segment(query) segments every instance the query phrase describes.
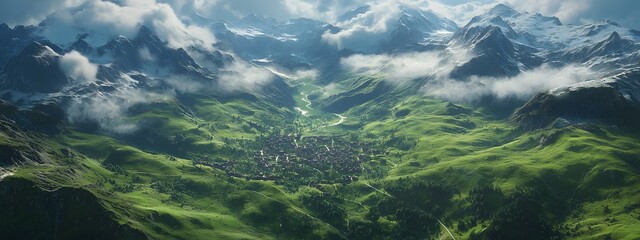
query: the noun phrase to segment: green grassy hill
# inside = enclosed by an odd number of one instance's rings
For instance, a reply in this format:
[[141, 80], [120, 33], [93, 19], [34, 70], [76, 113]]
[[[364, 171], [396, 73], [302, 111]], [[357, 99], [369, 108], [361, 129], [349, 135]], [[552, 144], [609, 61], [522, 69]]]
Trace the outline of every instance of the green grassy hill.
[[[482, 109], [409, 94], [409, 87], [385, 88], [386, 94], [379, 94], [379, 86], [386, 84], [375, 77], [338, 82], [338, 95], [327, 94], [310, 80], [290, 81], [296, 106], [278, 103], [260, 96], [226, 97], [197, 94], [136, 107], [125, 120], [140, 125], [136, 134], [118, 135], [65, 125], [60, 133], [46, 134], [26, 130], [14, 122], [0, 120], [0, 158], [2, 179], [0, 183], [0, 208], [9, 211], [0, 215], [0, 234], [14, 239], [37, 238], [41, 233], [56, 239], [79, 239], [94, 235], [99, 239], [431, 239], [640, 239], [640, 148], [640, 134], [613, 127], [589, 124], [525, 132]], [[330, 155], [346, 145], [357, 147], [352, 163], [360, 169], [348, 179], [336, 177], [336, 162], [322, 162], [322, 156], [328, 155], [340, 162], [343, 157]], [[288, 154], [288, 149], [323, 140], [328, 139], [312, 151], [318, 152], [319, 163]], [[263, 164], [271, 164], [273, 179], [259, 177], [257, 158], [266, 159]], [[315, 179], [289, 169], [315, 169], [319, 178]], [[275, 155], [262, 158], [265, 150]], [[337, 116], [322, 109], [339, 111]], [[285, 143], [278, 139], [296, 139]], [[325, 164], [322, 172], [316, 164]]]

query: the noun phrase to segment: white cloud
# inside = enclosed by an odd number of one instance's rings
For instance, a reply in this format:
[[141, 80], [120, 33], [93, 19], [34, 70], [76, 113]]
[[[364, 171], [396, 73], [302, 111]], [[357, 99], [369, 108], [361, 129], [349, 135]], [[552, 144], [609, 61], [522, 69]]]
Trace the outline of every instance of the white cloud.
[[297, 70], [293, 75], [294, 79], [315, 79], [317, 78], [319, 74], [317, 70], [315, 69], [307, 69], [305, 70]]
[[491, 89], [493, 94], [500, 98], [510, 97], [527, 98], [539, 92], [570, 85], [580, 82], [588, 80], [594, 76], [594, 72], [586, 67], [573, 65], [569, 65], [561, 68], [554, 68], [545, 65], [539, 68], [529, 71], [524, 72], [515, 77], [494, 80]]
[[59, 63], [60, 68], [67, 76], [71, 78], [78, 83], [82, 84], [87, 83], [95, 82], [98, 70], [98, 66], [92, 63], [84, 56], [76, 51], [71, 52], [66, 54], [61, 57]]
[[591, 0], [582, 0], [564, 1], [542, 0], [537, 1], [534, 3], [530, 1], [516, 0], [505, 0], [504, 2], [514, 7], [523, 11], [527, 11], [537, 13], [542, 13], [548, 15], [556, 16], [562, 20], [575, 23], [580, 18], [584, 11], [591, 10], [597, 10], [592, 8], [591, 3], [595, 1]]
[[223, 69], [220, 70], [220, 74], [217, 82], [213, 81], [208, 82], [203, 80], [196, 80], [190, 77], [180, 76], [170, 76], [163, 80], [172, 87], [176, 92], [183, 93], [191, 93], [205, 91], [216, 91], [230, 93], [247, 92], [258, 91], [273, 80], [275, 76], [271, 71], [245, 62], [237, 61], [228, 65]]
[[539, 68], [524, 72], [516, 76], [503, 78], [481, 77], [472, 77], [466, 81], [461, 81], [445, 78], [435, 79], [422, 89], [426, 95], [460, 102], [472, 102], [483, 96], [494, 96], [500, 99], [509, 98], [515, 98], [525, 100], [540, 92], [556, 89], [592, 79], [596, 77], [596, 73], [585, 67], [573, 65], [565, 66], [561, 68], [556, 68], [544, 65]]
[[482, 14], [497, 4], [502, 3], [513, 7], [519, 11], [526, 11], [532, 13], [540, 13], [547, 16], [556, 16], [564, 23], [575, 24], [579, 24], [591, 22], [595, 20], [606, 19], [618, 22], [628, 27], [636, 29], [640, 29], [640, 16], [636, 13], [640, 6], [640, 1], [634, 0], [617, 0], [613, 1], [593, 0], [576, 0], [568, 1], [546, 0], [531, 1], [529, 0], [485, 0], [475, 1], [439, 0], [433, 0], [424, 5], [438, 13], [457, 22], [458, 24], [463, 25], [467, 23], [472, 17]]
[[327, 97], [336, 95], [336, 94], [340, 93], [340, 87], [335, 83], [331, 83], [323, 87], [323, 91], [324, 93], [323, 97]]
[[441, 52], [416, 52], [397, 55], [365, 55], [357, 54], [341, 60], [343, 66], [356, 73], [372, 75], [380, 75], [384, 77], [386, 81], [396, 84], [402, 84], [406, 82], [417, 78], [430, 76], [436, 78], [442, 78], [447, 76], [459, 62], [464, 62], [469, 59], [468, 54], [464, 51], [443, 51]]
[[156, 61], [156, 57], [150, 52], [149, 48], [145, 46], [138, 50], [139, 57], [145, 62], [150, 62], [152, 63]]
[[212, 49], [215, 42], [215, 36], [205, 28], [197, 25], [183, 23], [169, 4], [158, 3], [154, 0], [124, 0], [120, 5], [109, 1], [91, 0], [77, 7], [60, 10], [48, 16], [45, 21], [46, 26], [42, 34], [57, 44], [64, 46], [75, 41], [78, 35], [86, 32], [90, 34], [85, 40], [94, 45], [99, 46], [104, 44], [116, 35], [122, 35], [131, 39], [137, 35], [140, 26], [145, 25], [154, 29], [162, 40], [166, 41], [170, 47], [175, 48], [193, 46], [202, 46], [208, 49]]
[[484, 96], [494, 96], [500, 99], [511, 98], [526, 99], [539, 92], [566, 86], [591, 79], [596, 78], [596, 73], [586, 67], [574, 65], [570, 65], [558, 68], [545, 65], [535, 69], [523, 72], [516, 76], [502, 78], [473, 76], [466, 80], [459, 80], [453, 79], [449, 76], [455, 67], [469, 60], [471, 55], [467, 51], [459, 49], [450, 49], [440, 52], [407, 53], [396, 55], [355, 55], [341, 60], [341, 64], [349, 70], [357, 74], [368, 75], [375, 75], [383, 77], [385, 81], [397, 85], [401, 85], [418, 78], [427, 78], [429, 82], [420, 90], [426, 95], [459, 102], [472, 102]]
[[182, 93], [192, 93], [200, 91], [205, 91], [214, 90], [213, 84], [207, 84], [204, 82], [192, 79], [193, 78], [182, 76], [177, 75], [173, 75], [163, 80], [172, 87], [175, 92]]
[[0, 2], [0, 23], [6, 23], [10, 25], [36, 25], [48, 15], [58, 10], [78, 6], [87, 0], [61, 0], [57, 1], [45, 0], [5, 0]]
[[126, 119], [127, 113], [131, 107], [137, 104], [142, 104], [160, 101], [165, 97], [145, 91], [129, 88], [113, 93], [107, 94], [99, 93], [95, 93], [91, 95], [72, 102], [66, 110], [68, 120], [72, 123], [84, 123], [89, 122], [97, 124], [102, 130], [118, 134], [130, 134], [138, 129], [137, 123]]
[[273, 80], [274, 76], [270, 71], [247, 63], [236, 61], [223, 70], [219, 78], [219, 87], [226, 92], [244, 92], [255, 91]]
[[379, 44], [379, 41], [389, 35], [391, 24], [395, 22], [398, 16], [401, 12], [400, 3], [395, 1], [384, 1], [371, 6], [370, 11], [359, 15], [352, 19], [345, 22], [340, 22], [336, 25], [342, 29], [338, 32], [334, 33], [327, 31], [322, 36], [325, 41], [336, 46], [340, 49], [346, 48], [356, 50], [367, 51]]
[[472, 102], [479, 99], [479, 98], [490, 94], [490, 87], [486, 86], [490, 83], [481, 81], [483, 79], [474, 79], [474, 81], [465, 82], [448, 79], [439, 79], [428, 83], [428, 84], [421, 89], [425, 95], [447, 100], [457, 102]]
[[440, 1], [430, 1], [425, 4], [421, 6], [434, 12], [455, 22], [460, 26], [464, 26], [474, 17], [482, 14], [486, 12], [496, 5], [496, 3], [489, 1], [477, 1], [465, 2], [457, 4], [450, 4], [444, 3]]
[[336, 21], [339, 17], [347, 11], [365, 5], [372, 4], [363, 1], [343, 0], [283, 0], [289, 13], [293, 16], [304, 16], [304, 17], [316, 19], [332, 23]]
[[365, 1], [355, 0], [262, 0], [258, 1], [254, 0], [194, 0], [190, 1], [182, 0], [158, 0], [160, 1], [170, 3], [176, 12], [185, 13], [190, 13], [195, 12], [200, 16], [214, 20], [234, 20], [242, 18], [250, 14], [255, 14], [275, 18], [282, 22], [293, 18], [298, 18], [302, 17], [315, 19], [328, 22], [334, 22], [338, 16], [351, 9], [366, 4]]
[[[525, 0], [484, 0], [472, 1], [450, 0], [259, 0], [157, 0], [158, 2], [169, 4], [181, 20], [192, 20], [196, 23], [199, 16], [217, 20], [227, 20], [240, 18], [252, 13], [276, 18], [283, 21], [290, 18], [301, 17], [313, 18], [329, 22], [334, 22], [338, 16], [361, 5], [376, 5], [382, 2], [402, 2], [416, 5], [424, 9], [430, 9], [462, 25], [466, 24], [471, 17], [478, 15], [498, 3], [506, 3], [521, 11], [538, 12], [546, 15], [557, 16], [565, 23], [578, 23], [595, 19], [609, 19], [640, 30], [640, 20], [636, 10], [640, 8], [640, 1], [632, 0], [617, 0], [613, 1], [591, 0], [576, 0], [568, 1], [546, 0], [535, 1]], [[62, 0], [58, 1], [42, 0], [2, 0], [0, 4], [0, 21], [11, 25], [22, 24], [36, 24], [49, 14], [59, 10], [80, 5], [85, 2], [98, 0]], [[126, 4], [140, 6], [153, 6], [154, 1], [144, 0], [135, 1], [131, 0], [123, 0]]]
[[619, 22], [631, 28], [640, 29], [640, 16], [636, 13], [640, 6], [640, 1], [634, 0], [617, 0], [613, 1], [593, 0], [574, 0], [568, 1], [546, 0], [533, 1], [527, 0], [479, 0], [473, 1], [451, 0], [263, 0], [259, 1], [245, 0], [198, 0], [208, 3], [202, 12], [215, 13], [210, 18], [224, 20], [245, 16], [252, 13], [273, 17], [282, 20], [294, 17], [305, 17], [317, 19], [333, 23], [342, 14], [357, 7], [364, 5], [369, 5], [373, 6], [382, 4], [395, 3], [409, 4], [427, 10], [431, 10], [454, 21], [460, 25], [464, 25], [473, 17], [479, 15], [499, 3], [504, 3], [514, 6], [517, 10], [535, 13], [539, 12], [546, 15], [559, 17], [563, 22], [575, 24], [591, 20], [607, 19]]
[[[166, 83], [176, 92], [181, 93], [192, 93], [206, 91], [210, 91], [228, 93], [249, 92], [258, 91], [264, 86], [270, 83], [276, 76], [271, 71], [261, 67], [256, 66], [246, 62], [236, 61], [219, 70], [218, 81], [207, 81], [203, 79], [193, 79], [192, 77], [176, 75], [169, 76], [162, 80]], [[298, 71], [291, 77], [309, 77], [316, 73], [312, 71]]]

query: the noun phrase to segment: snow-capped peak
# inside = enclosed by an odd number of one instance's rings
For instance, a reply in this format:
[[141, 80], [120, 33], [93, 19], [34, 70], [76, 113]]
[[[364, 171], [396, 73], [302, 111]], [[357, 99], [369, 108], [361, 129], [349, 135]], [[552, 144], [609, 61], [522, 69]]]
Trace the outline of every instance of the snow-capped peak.
[[401, 6], [402, 12], [399, 21], [400, 22], [405, 24], [409, 22], [416, 24], [418, 28], [427, 28], [424, 30], [431, 32], [431, 31], [444, 30], [452, 32], [458, 29], [457, 25], [454, 22], [450, 20], [440, 16], [430, 11], [426, 11], [406, 6]]
[[498, 4], [489, 11], [488, 14], [493, 16], [508, 17], [513, 17], [519, 15], [521, 13], [512, 8], [504, 4]]
[[38, 44], [40, 43], [34, 43], [41, 47], [41, 48], [37, 49], [40, 51], [34, 55], [34, 58], [39, 59], [50, 59], [58, 57], [60, 57], [60, 54], [56, 53], [51, 47], [44, 45]]
[[495, 7], [484, 14], [475, 17], [464, 28], [484, 27], [493, 26], [500, 27], [503, 32], [512, 42], [522, 45], [535, 48], [545, 52], [564, 51], [583, 48], [604, 40], [614, 32], [618, 32], [622, 37], [631, 39], [640, 40], [637, 34], [634, 34], [632, 30], [623, 27], [611, 21], [601, 21], [583, 25], [563, 25], [557, 17], [551, 17], [542, 15], [538, 13], [519, 12], [504, 4], [500, 4]]

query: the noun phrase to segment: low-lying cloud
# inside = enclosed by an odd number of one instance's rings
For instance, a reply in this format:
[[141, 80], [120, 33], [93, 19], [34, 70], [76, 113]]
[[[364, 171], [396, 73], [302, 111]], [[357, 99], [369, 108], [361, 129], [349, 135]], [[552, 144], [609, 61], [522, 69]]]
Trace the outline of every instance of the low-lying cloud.
[[68, 120], [72, 123], [84, 123], [89, 122], [97, 124], [102, 130], [116, 134], [128, 134], [138, 130], [137, 122], [125, 119], [129, 109], [135, 105], [156, 102], [162, 100], [162, 96], [158, 94], [131, 88], [127, 88], [113, 93], [103, 93], [97, 92], [85, 97], [74, 100], [66, 110]]
[[169, 4], [158, 3], [154, 0], [123, 0], [116, 3], [110, 1], [90, 0], [76, 7], [61, 9], [48, 16], [45, 20], [42, 34], [55, 43], [65, 47], [75, 41], [79, 34], [87, 33], [90, 34], [84, 40], [95, 46], [101, 46], [115, 36], [122, 35], [130, 39], [135, 37], [139, 30], [140, 26], [144, 25], [153, 28], [161, 39], [167, 42], [170, 47], [176, 48], [192, 46], [201, 46], [208, 49], [212, 49], [215, 42], [215, 37], [207, 28], [193, 24], [185, 24]]
[[386, 81], [395, 84], [402, 84], [410, 80], [423, 77], [445, 78], [451, 72], [458, 62], [465, 62], [468, 58], [466, 51], [450, 52], [452, 51], [443, 51], [441, 52], [415, 52], [396, 55], [365, 55], [359, 54], [348, 57], [341, 60], [341, 64], [348, 69], [356, 73], [371, 75], [380, 75], [384, 77]]
[[595, 72], [584, 66], [572, 65], [561, 67], [553, 67], [545, 65], [535, 69], [525, 71], [513, 77], [484, 77], [472, 76], [465, 80], [452, 79], [450, 75], [456, 66], [468, 61], [471, 55], [465, 50], [449, 49], [441, 52], [418, 52], [395, 55], [366, 55], [358, 54], [342, 59], [341, 64], [351, 72], [364, 75], [376, 75], [382, 77], [386, 81], [395, 85], [402, 85], [418, 78], [427, 78], [427, 83], [421, 90], [425, 95], [458, 102], [472, 102], [486, 96], [493, 96], [499, 99], [511, 98], [526, 99], [540, 92], [570, 85], [598, 77]]
[[[525, 0], [482, 0], [472, 1], [450, 0], [395, 0], [395, 2], [403, 2], [415, 5], [423, 9], [428, 9], [455, 21], [461, 25], [466, 24], [472, 17], [480, 14], [499, 3], [504, 3], [514, 6], [517, 10], [535, 13], [539, 12], [546, 15], [558, 16], [563, 22], [575, 24], [600, 19], [609, 19], [640, 30], [640, 22], [636, 11], [640, 5], [640, 1], [630, 0], [605, 1], [599, 0], [576, 0], [568, 1], [546, 0], [535, 1]], [[333, 24], [339, 16], [348, 11], [363, 5], [372, 5], [393, 0], [243, 0], [159, 0], [156, 2], [169, 4], [181, 19], [195, 22], [200, 17], [218, 20], [232, 20], [241, 18], [252, 13], [272, 17], [284, 21], [291, 18], [304, 17], [322, 20]], [[85, 2], [97, 0], [62, 0], [58, 1], [42, 0], [2, 0], [0, 4], [0, 22], [4, 22], [10, 25], [23, 24], [36, 24], [49, 14], [61, 9], [77, 6]], [[139, 0], [136, 2], [146, 2], [146, 0]]]
[[466, 81], [461, 81], [449, 79], [435, 79], [423, 87], [422, 91], [427, 95], [457, 102], [472, 102], [486, 96], [493, 96], [499, 99], [513, 98], [525, 100], [540, 92], [551, 90], [589, 80], [596, 77], [596, 73], [585, 67], [574, 65], [570, 65], [558, 68], [545, 65], [535, 69], [523, 72], [517, 76], [501, 78], [487, 77], [472, 77]]
[[273, 80], [275, 76], [269, 70], [262, 68], [240, 61], [236, 61], [223, 70], [219, 78], [219, 87], [223, 90], [230, 93], [237, 92], [247, 92], [259, 90], [263, 86], [267, 84]]
[[199, 80], [194, 79], [190, 77], [178, 75], [172, 75], [162, 80], [170, 86], [171, 86], [172, 90], [178, 93], [193, 93], [201, 91], [214, 91], [214, 83], [209, 83]]
[[506, 4], [519, 11], [526, 11], [532, 13], [540, 13], [544, 15], [558, 17], [563, 23], [572, 24], [580, 24], [592, 22], [595, 20], [606, 19], [618, 22], [628, 27], [636, 29], [640, 29], [640, 21], [636, 9], [640, 8], [640, 1], [632, 0], [619, 0], [613, 1], [591, 0], [576, 0], [568, 1], [546, 0], [533, 1], [527, 0], [486, 0], [470, 1], [448, 0], [414, 0], [420, 3], [420, 7], [430, 9], [439, 14], [455, 21], [460, 25], [468, 23], [470, 19], [484, 13], [499, 3]]
[[0, 2], [0, 23], [6, 23], [9, 25], [33, 25], [37, 24], [41, 21], [48, 15], [58, 10], [70, 7], [74, 7], [80, 5], [87, 0], [60, 0], [56, 1], [46, 0], [31, 0], [27, 1], [23, 0], [4, 0]]
[[396, 20], [401, 11], [399, 2], [393, 1], [385, 1], [371, 6], [369, 11], [358, 15], [352, 19], [335, 24], [342, 29], [336, 33], [328, 31], [321, 36], [327, 42], [336, 46], [340, 49], [346, 48], [355, 50], [366, 51], [372, 49], [379, 43], [378, 40], [390, 33], [389, 29]]
[[60, 58], [59, 65], [60, 68], [65, 74], [67, 76], [74, 80], [76, 83], [81, 84], [91, 83], [96, 81], [96, 77], [98, 70], [98, 66], [90, 62], [88, 58], [87, 58], [75, 50], [64, 55]]
[[316, 69], [306, 69], [302, 70], [297, 70], [292, 74], [293, 78], [297, 80], [300, 79], [315, 79], [318, 77], [319, 73]]
[[271, 71], [242, 61], [236, 61], [220, 70], [217, 81], [212, 80], [208, 81], [205, 79], [194, 79], [188, 76], [175, 75], [169, 76], [162, 80], [166, 83], [177, 93], [192, 93], [208, 91], [223, 93], [233, 93], [258, 91], [273, 80], [275, 76]]

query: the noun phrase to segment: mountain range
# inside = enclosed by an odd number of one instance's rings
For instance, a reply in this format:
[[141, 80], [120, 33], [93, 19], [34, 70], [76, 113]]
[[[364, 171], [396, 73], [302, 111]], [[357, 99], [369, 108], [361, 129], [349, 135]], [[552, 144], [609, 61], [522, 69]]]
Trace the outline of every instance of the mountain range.
[[[0, 26], [0, 210], [0, 234], [16, 239], [404, 239], [634, 239], [639, 237], [640, 195], [640, 32], [607, 20], [577, 25], [564, 24], [556, 17], [518, 11], [502, 3], [461, 26], [429, 10], [398, 3], [396, 10], [364, 6], [345, 13], [332, 23], [306, 18], [282, 21], [253, 14], [236, 21], [217, 22], [199, 19], [217, 40], [209, 45], [189, 32], [169, 33], [153, 24], [136, 25], [134, 32], [90, 29], [60, 20], [55, 13], [36, 26]], [[84, 4], [70, 11], [83, 11]], [[189, 44], [176, 45], [176, 38]]]

